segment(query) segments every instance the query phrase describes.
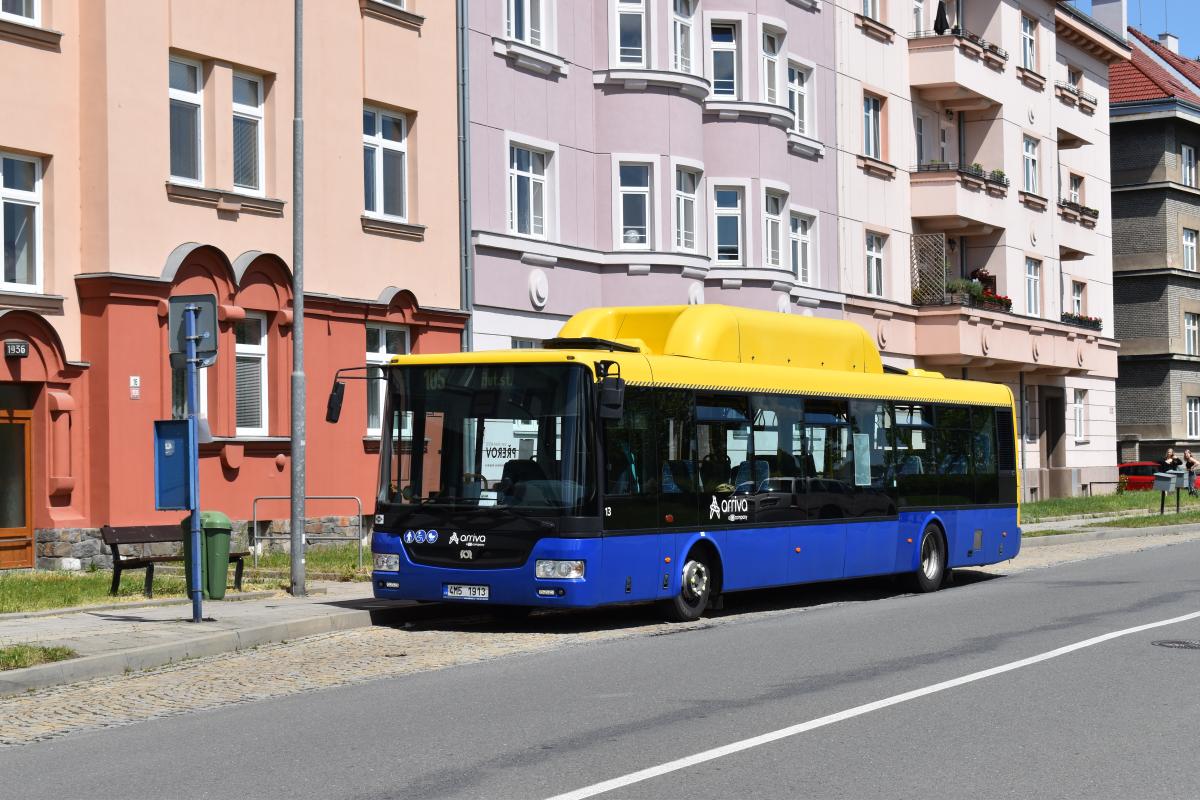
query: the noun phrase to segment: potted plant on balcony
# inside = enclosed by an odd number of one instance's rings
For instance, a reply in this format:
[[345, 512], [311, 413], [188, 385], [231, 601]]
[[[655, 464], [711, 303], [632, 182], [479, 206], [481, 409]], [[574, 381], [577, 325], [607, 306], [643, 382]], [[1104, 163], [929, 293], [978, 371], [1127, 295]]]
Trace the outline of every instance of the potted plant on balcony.
[[984, 288], [981, 293], [978, 299], [979, 303], [984, 307], [997, 308], [1006, 311], [1010, 311], [1012, 306], [1012, 300], [1007, 296], [998, 294], [990, 288]]
[[978, 282], [959, 278], [947, 281], [946, 288], [949, 303], [966, 306], [972, 304], [973, 298], [982, 293], [982, 287]]
[[992, 169], [988, 176], [993, 182], [1004, 184], [1007, 182], [1006, 174], [1003, 169]]

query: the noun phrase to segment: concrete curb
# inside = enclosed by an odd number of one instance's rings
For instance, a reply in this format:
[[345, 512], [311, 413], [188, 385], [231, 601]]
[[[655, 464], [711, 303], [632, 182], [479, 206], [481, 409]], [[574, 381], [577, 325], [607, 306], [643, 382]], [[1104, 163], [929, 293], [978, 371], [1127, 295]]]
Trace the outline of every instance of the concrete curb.
[[188, 659], [210, 656], [276, 642], [370, 626], [377, 611], [353, 609], [306, 618], [241, 629], [227, 630], [174, 642], [146, 646], [119, 652], [89, 656], [0, 673], [0, 697], [66, 683], [71, 683], [122, 674], [126, 672], [148, 669]]
[[1022, 549], [1033, 547], [1043, 547], [1104, 540], [1145, 537], [1155, 535], [1191, 533], [1196, 531], [1200, 526], [1195, 524], [1183, 524], [1138, 528], [1113, 528], [1100, 530], [1092, 529], [1086, 532], [1029, 537], [1022, 536], [1021, 543]]

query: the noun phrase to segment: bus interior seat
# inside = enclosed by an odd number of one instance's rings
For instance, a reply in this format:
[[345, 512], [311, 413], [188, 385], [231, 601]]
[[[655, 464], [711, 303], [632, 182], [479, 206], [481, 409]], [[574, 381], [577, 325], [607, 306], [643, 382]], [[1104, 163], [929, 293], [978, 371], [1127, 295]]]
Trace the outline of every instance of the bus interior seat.
[[920, 457], [915, 455], [908, 455], [902, 462], [899, 471], [899, 475], [918, 475], [924, 473], [923, 463]]
[[735, 487], [739, 487], [746, 483], [752, 482], [755, 487], [770, 476], [770, 466], [765, 459], [755, 457], [753, 462], [743, 461], [738, 467], [733, 477], [733, 483]]
[[691, 493], [695, 491], [695, 472], [693, 462], [685, 460], [666, 460], [663, 465], [663, 493]]
[[506, 462], [503, 468], [499, 490], [509, 496], [513, 495], [515, 485], [533, 481], [546, 480], [546, 477], [540, 465], [531, 459], [514, 459]]
[[718, 453], [713, 453], [705, 457], [700, 466], [700, 474], [702, 490], [709, 493], [715, 492], [717, 487], [730, 481], [731, 475], [731, 465], [728, 456]]

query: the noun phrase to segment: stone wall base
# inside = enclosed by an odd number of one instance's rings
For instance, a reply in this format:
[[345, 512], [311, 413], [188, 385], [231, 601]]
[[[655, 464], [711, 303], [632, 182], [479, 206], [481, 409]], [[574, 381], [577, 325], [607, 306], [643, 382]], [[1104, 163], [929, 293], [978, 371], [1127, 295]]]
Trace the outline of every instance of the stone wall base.
[[[99, 528], [61, 528], [35, 530], [35, 564], [37, 569], [54, 570], [112, 569], [111, 549], [104, 545]], [[257, 537], [251, 532], [252, 520], [232, 521], [231, 551], [247, 551], [256, 543], [263, 548], [260, 552], [272, 550], [290, 551], [290, 520], [259, 520]], [[310, 519], [306, 524], [305, 532], [310, 547], [334, 546], [342, 542], [323, 537], [336, 537], [344, 541], [353, 541], [358, 533], [369, 535], [372, 529], [371, 517], [363, 516], [360, 527], [355, 516], [331, 516]], [[164, 543], [138, 546], [122, 546], [121, 553], [128, 556], [175, 555], [180, 552], [180, 544]]]

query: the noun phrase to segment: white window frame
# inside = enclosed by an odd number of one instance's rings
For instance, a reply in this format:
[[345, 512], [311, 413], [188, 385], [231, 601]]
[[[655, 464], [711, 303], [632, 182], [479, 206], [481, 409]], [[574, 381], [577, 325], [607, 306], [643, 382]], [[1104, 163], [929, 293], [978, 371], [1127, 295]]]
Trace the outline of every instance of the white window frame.
[[[646, 0], [613, 0], [611, 4], [612, 9], [613, 53], [613, 67], [629, 69], [650, 68], [650, 16]], [[639, 19], [641, 43], [636, 53], [625, 53], [621, 43], [621, 19], [626, 16]]]
[[863, 92], [863, 155], [879, 160], [883, 159], [882, 146], [882, 120], [883, 100], [875, 95]]
[[815, 71], [812, 66], [792, 58], [788, 60], [787, 88], [789, 109], [793, 112], [793, 121], [792, 128], [796, 133], [812, 138], [816, 136], [816, 126], [813, 111], [814, 107], [813, 96]]
[[1085, 283], [1078, 281], [1072, 281], [1072, 309], [1073, 313], [1079, 316], [1083, 316], [1085, 305]]
[[1037, 59], [1037, 20], [1023, 13], [1021, 13], [1021, 53], [1022, 61], [1021, 66], [1034, 72], [1038, 72]]
[[1041, 273], [1042, 261], [1026, 256], [1025, 265], [1026, 313], [1030, 316], [1041, 316]]
[[[0, 151], [0, 159], [7, 159], [32, 164], [34, 169], [34, 191], [4, 188], [3, 174], [0, 174], [0, 250], [4, 239], [3, 204], [10, 203], [34, 208], [34, 237], [33, 282], [29, 284], [5, 281], [3, 255], [0, 251], [0, 290], [24, 293], [41, 293], [43, 289], [44, 273], [43, 239], [42, 166], [41, 159]], [[4, 168], [0, 161], [0, 172]]]
[[1087, 440], [1087, 402], [1088, 390], [1077, 388], [1073, 390], [1073, 416], [1074, 438], [1077, 442], [1082, 442]]
[[253, 121], [256, 125], [256, 135], [257, 161], [256, 170], [258, 182], [258, 187], [250, 187], [236, 183], [236, 175], [233, 179], [234, 188], [240, 192], [261, 196], [265, 195], [265, 167], [266, 163], [265, 152], [265, 88], [263, 76], [251, 73], [233, 72], [233, 80], [241, 79], [254, 82], [257, 87], [257, 106], [247, 106], [233, 101], [232, 106], [232, 115], [234, 119], [240, 118]]
[[[408, 185], [411, 172], [411, 162], [407, 154], [408, 131], [409, 124], [406, 114], [364, 104], [363, 112], [376, 114], [375, 134], [371, 135], [363, 134], [363, 148], [371, 147], [374, 151], [374, 176], [375, 186], [374, 198], [375, 210], [364, 209], [363, 214], [368, 217], [403, 222], [408, 222], [410, 206], [410, 195], [408, 191]], [[404, 213], [400, 215], [384, 213], [384, 150], [400, 153], [403, 159], [403, 185], [401, 189], [402, 202]], [[399, 122], [402, 134], [399, 142], [384, 138], [382, 119], [385, 116]]]
[[792, 207], [789, 216], [789, 254], [792, 271], [799, 283], [810, 286], [814, 284], [816, 260], [815, 233], [817, 221], [816, 212], [806, 212]]
[[510, 349], [516, 350], [529, 349], [535, 349], [541, 346], [541, 340], [525, 337], [515, 337], [510, 337]]
[[1072, 202], [1078, 204], [1082, 203], [1083, 194], [1084, 176], [1074, 173], [1068, 173], [1068, 199]]
[[[736, 100], [741, 99], [742, 73], [740, 61], [740, 44], [744, 26], [738, 22], [730, 20], [706, 20], [706, 34], [710, 50], [709, 65], [712, 81], [712, 96], [719, 99], [729, 99]], [[716, 55], [720, 52], [732, 53], [734, 72], [732, 92], [718, 91], [715, 66]], [[712, 33], [715, 27], [726, 27], [733, 30], [733, 43], [713, 41]]]
[[[761, 32], [760, 40], [761, 44], [761, 66], [762, 74], [761, 89], [763, 102], [769, 104], [780, 105], [780, 55], [783, 48], [784, 32], [771, 28], [763, 28]], [[775, 48], [772, 52], [771, 48], [772, 43]]]
[[173, 174], [170, 168], [170, 141], [168, 141], [168, 173], [173, 183], [199, 186], [203, 185], [205, 173], [204, 146], [204, 104], [203, 100], [204, 82], [204, 72], [202, 62], [172, 55], [168, 62], [174, 62], [191, 67], [196, 70], [197, 88], [194, 92], [171, 88], [168, 74], [168, 90], [169, 100], [196, 106], [196, 156], [197, 177], [193, 178]]
[[1193, 356], [1200, 355], [1200, 313], [1195, 313], [1185, 312], [1184, 317], [1184, 330], [1185, 354]]
[[[387, 323], [368, 323], [364, 329], [375, 329], [379, 331], [379, 347], [376, 351], [365, 350], [365, 364], [370, 367], [382, 367], [387, 365], [395, 355], [407, 355], [411, 349], [411, 334], [406, 326]], [[380, 418], [382, 424], [388, 382], [384, 380], [367, 380], [367, 393], [375, 393], [377, 398]], [[393, 353], [387, 352], [386, 336], [387, 332], [403, 332], [403, 353]], [[366, 433], [366, 437], [380, 437], [382, 428], [371, 426], [368, 412]], [[409, 428], [408, 420], [412, 417], [406, 414], [405, 430]]]
[[1025, 191], [1040, 196], [1040, 175], [1039, 171], [1040, 141], [1033, 137], [1026, 135], [1023, 138], [1023, 183]]
[[[656, 240], [656, 231], [657, 217], [654, 201], [657, 189], [657, 159], [651, 156], [638, 156], [614, 154], [613, 194], [615, 199], [613, 236], [615, 249], [624, 250], [653, 250]], [[625, 239], [624, 200], [626, 196], [640, 197], [644, 200], [646, 212], [645, 217], [646, 241], [642, 243], [627, 243]], [[621, 182], [620, 170], [624, 166], [646, 168], [648, 186], [644, 187], [625, 187]]]
[[1182, 250], [1183, 266], [1185, 270], [1197, 272], [1197, 242], [1200, 237], [1200, 232], [1194, 229], [1184, 228], [1182, 232]]
[[[509, 40], [521, 42], [535, 48], [552, 52], [552, 38], [548, 33], [553, 29], [551, 24], [553, 17], [552, 0], [506, 0], [505, 13], [505, 28], [506, 36]], [[519, 5], [522, 10], [526, 30], [520, 36], [515, 28], [516, 22], [516, 11]], [[530, 22], [534, 17], [534, 9], [541, 26], [535, 32]]]
[[14, 21], [20, 24], [37, 26], [41, 24], [41, 8], [42, 0], [31, 0], [32, 8], [32, 16], [27, 16], [8, 12], [0, 11], [0, 19], [5, 19]]
[[696, 53], [695, 26], [696, 0], [672, 0], [672, 44], [671, 67], [673, 71], [694, 75], [697, 66]]
[[[186, 391], [186, 368], [171, 369], [171, 403], [172, 419], [186, 419], [186, 408], [187, 404]], [[198, 406], [197, 413], [199, 417], [208, 418], [208, 375], [212, 367], [197, 369], [197, 394]], [[183, 415], [176, 418], [174, 411], [174, 385], [175, 373], [180, 373], [183, 380]]]
[[[504, 143], [503, 157], [507, 179], [506, 200], [506, 230], [510, 235], [539, 240], [552, 240], [556, 234], [558, 215], [557, 168], [559, 151], [558, 144], [506, 132]], [[535, 232], [534, 217], [531, 206], [529, 233], [520, 233], [517, 228], [517, 182], [522, 176], [531, 179], [530, 197], [532, 201], [532, 184], [541, 182], [542, 188], [542, 229], [540, 233]], [[518, 170], [512, 164], [513, 148], [544, 155], [544, 173], [540, 177], [532, 172], [532, 158], [529, 172]]]
[[1192, 396], [1188, 396], [1185, 401], [1187, 438], [1191, 439], [1200, 438], [1200, 397]]
[[[712, 180], [710, 184], [711, 188], [711, 199], [710, 203], [712, 224], [712, 258], [714, 266], [742, 266], [746, 264], [749, 245], [748, 228], [746, 224], [748, 188], [746, 184], [738, 182], [727, 182]], [[719, 221], [723, 218], [736, 218], [738, 225], [738, 252], [736, 259], [719, 258]], [[724, 191], [737, 192], [738, 204], [735, 209], [717, 207], [717, 194]]]
[[[678, 252], [695, 253], [699, 251], [699, 233], [701, 216], [698, 212], [701, 200], [701, 192], [703, 177], [702, 169], [690, 164], [673, 163], [674, 188], [673, 193], [673, 217], [672, 222], [674, 250]], [[694, 177], [695, 183], [693, 191], [689, 193], [680, 188], [680, 173], [686, 173]], [[691, 226], [691, 243], [687, 242], [683, 223], [686, 216], [690, 216]]]
[[[763, 208], [763, 263], [767, 268], [783, 269], [787, 242], [784, 224], [788, 211], [788, 195], [776, 189], [768, 189], [762, 194]], [[776, 211], [770, 210], [774, 204]]]
[[925, 7], [924, 0], [913, 0], [912, 12], [913, 16], [913, 32], [918, 33], [924, 30], [925, 18]]
[[885, 270], [886, 236], [877, 232], [867, 231], [865, 235], [864, 249], [866, 273], [866, 295], [880, 297], [884, 296], [884, 289], [883, 285]]
[[1190, 187], [1197, 187], [1196, 161], [1196, 152], [1193, 146], [1186, 144], [1181, 144], [1182, 180], [1183, 184]]
[[[252, 321], [259, 321], [261, 337], [259, 345], [247, 345], [235, 342], [234, 417], [236, 436], [267, 436], [270, 422], [269, 383], [269, 327], [266, 315], [258, 312], [247, 312], [244, 319], [238, 322], [248, 323]], [[261, 364], [260, 373], [260, 417], [261, 425], [256, 427], [247, 427], [237, 426], [237, 416], [236, 412], [237, 398], [236, 359], [252, 357], [258, 358]]]
[[862, 15], [873, 20], [880, 21], [880, 5], [879, 0], [862, 0]]

